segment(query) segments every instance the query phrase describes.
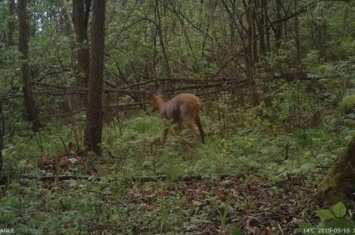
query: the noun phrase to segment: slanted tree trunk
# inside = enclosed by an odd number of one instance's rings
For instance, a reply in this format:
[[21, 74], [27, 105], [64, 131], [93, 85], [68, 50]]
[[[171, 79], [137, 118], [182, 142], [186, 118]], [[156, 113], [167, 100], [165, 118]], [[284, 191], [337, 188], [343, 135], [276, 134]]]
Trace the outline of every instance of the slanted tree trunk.
[[87, 149], [94, 151], [98, 155], [102, 154], [101, 142], [102, 138], [102, 106], [103, 84], [104, 62], [104, 50], [105, 28], [105, 1], [101, 0], [93, 0], [93, 14], [91, 38], [92, 42], [90, 64], [88, 99], [88, 105], [86, 113], [86, 125], [84, 139], [84, 143]]
[[29, 31], [29, 27], [27, 19], [27, 0], [18, 0], [19, 26], [19, 50], [21, 54], [21, 58], [22, 62], [21, 61], [22, 83], [22, 88], [24, 99], [24, 104], [28, 119], [31, 124], [33, 132], [37, 132], [41, 126], [40, 121], [38, 116], [38, 112], [35, 104], [31, 82], [31, 77], [29, 65], [28, 60], [28, 45]]
[[327, 176], [321, 183], [319, 186], [319, 197], [330, 204], [340, 201], [346, 201], [346, 199], [354, 198], [353, 194], [355, 190], [355, 135], [344, 151], [341, 152], [333, 163]]
[[164, 71], [166, 76], [171, 77], [171, 70], [169, 62], [169, 60], [165, 43], [164, 38], [165, 37], [163, 33], [163, 25], [161, 17], [161, 7], [158, 0], [155, 0], [155, 11], [156, 25], [157, 35], [159, 36], [159, 40], [163, 55], [163, 56], [165, 63]]

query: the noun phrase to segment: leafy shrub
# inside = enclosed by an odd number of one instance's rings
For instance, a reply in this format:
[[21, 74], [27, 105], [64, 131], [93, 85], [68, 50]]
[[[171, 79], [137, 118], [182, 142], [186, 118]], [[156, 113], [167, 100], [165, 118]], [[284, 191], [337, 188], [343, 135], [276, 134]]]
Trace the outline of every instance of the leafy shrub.
[[347, 213], [345, 205], [341, 202], [334, 205], [329, 209], [322, 209], [314, 211], [321, 220], [321, 221], [318, 225], [314, 225], [308, 222], [303, 222], [297, 223], [303, 234], [329, 234], [354, 234], [355, 228], [355, 224], [351, 217], [352, 216], [346, 216]]
[[341, 114], [349, 114], [354, 112], [355, 104], [355, 95], [351, 95], [344, 97], [340, 103], [339, 104], [339, 110]]

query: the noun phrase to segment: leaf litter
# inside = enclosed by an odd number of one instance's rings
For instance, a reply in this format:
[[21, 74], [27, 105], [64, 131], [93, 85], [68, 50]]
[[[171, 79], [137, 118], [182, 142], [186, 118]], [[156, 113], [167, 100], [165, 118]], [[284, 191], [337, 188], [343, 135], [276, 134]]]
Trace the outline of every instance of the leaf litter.
[[[162, 183], [152, 182], [137, 186], [137, 185], [127, 192], [125, 204], [140, 204], [147, 214], [161, 207], [162, 200], [164, 203], [164, 208], [169, 216], [173, 216], [181, 211], [185, 226], [179, 227], [179, 233], [171, 233], [175, 234], [230, 234], [234, 225], [240, 227], [244, 234], [256, 234], [260, 235], [275, 234], [301, 234], [296, 229], [297, 227], [295, 222], [304, 218], [304, 213], [308, 208], [307, 206], [310, 199], [315, 192], [304, 185], [304, 179], [298, 178], [292, 178], [272, 184], [268, 183], [263, 179], [259, 178], [254, 178], [248, 181], [242, 177], [231, 177], [223, 181], [199, 180], [195, 180], [167, 185], [162, 187]], [[171, 200], [178, 197], [178, 201]], [[150, 234], [148, 233], [136, 233], [139, 234]]]

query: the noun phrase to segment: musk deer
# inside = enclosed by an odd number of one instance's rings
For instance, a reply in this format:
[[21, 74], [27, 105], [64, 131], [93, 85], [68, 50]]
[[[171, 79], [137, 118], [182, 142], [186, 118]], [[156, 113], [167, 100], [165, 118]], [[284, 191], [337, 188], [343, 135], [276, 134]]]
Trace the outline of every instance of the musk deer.
[[[170, 121], [178, 124], [179, 132], [181, 136], [182, 125], [186, 125], [192, 134], [200, 141], [204, 144], [205, 142], [204, 137], [205, 137], [200, 118], [199, 113], [201, 106], [201, 102], [199, 98], [192, 94], [184, 93], [178, 95], [174, 97], [169, 101], [165, 101], [161, 93], [153, 94], [151, 98], [151, 104], [153, 111], [160, 111], [160, 116], [164, 119], [165, 125], [161, 142], [161, 147], [163, 147], [165, 143], [169, 129], [169, 125]], [[199, 129], [200, 135], [199, 135], [194, 128], [195, 123]]]

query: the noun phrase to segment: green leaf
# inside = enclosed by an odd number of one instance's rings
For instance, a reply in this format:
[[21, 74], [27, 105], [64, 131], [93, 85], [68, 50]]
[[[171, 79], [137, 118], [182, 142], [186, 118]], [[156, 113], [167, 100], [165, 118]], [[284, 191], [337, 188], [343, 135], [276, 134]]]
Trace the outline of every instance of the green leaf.
[[298, 222], [297, 224], [300, 229], [303, 229], [314, 228], [314, 227], [311, 223], [303, 221], [302, 222]]
[[335, 217], [333, 213], [329, 210], [325, 209], [319, 209], [321, 210], [316, 210], [315, 212], [321, 219], [323, 221], [331, 219], [335, 219]]
[[242, 235], [242, 233], [238, 226], [233, 226], [231, 233], [232, 231], [232, 235]]
[[346, 209], [345, 205], [341, 202], [338, 202], [338, 203], [332, 206], [331, 209], [336, 217], [339, 218], [344, 217], [346, 214]]
[[345, 218], [342, 218], [338, 219], [333, 219], [327, 220], [323, 222], [324, 224], [324, 228], [348, 228], [353, 229], [355, 228], [355, 224], [354, 221]]

